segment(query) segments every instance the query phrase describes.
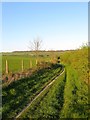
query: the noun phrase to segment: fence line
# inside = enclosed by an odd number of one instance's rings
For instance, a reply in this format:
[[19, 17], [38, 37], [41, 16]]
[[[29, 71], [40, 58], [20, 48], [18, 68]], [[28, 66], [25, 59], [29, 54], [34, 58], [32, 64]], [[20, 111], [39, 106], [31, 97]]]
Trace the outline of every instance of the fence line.
[[[7, 73], [12, 72], [11, 70], [10, 72], [10, 67], [9, 66], [7, 58], [5, 61], [5, 74], [9, 74]], [[24, 71], [24, 64], [25, 66], [23, 58], [21, 61], [20, 68], [23, 73]], [[30, 60], [29, 63], [28, 69], [33, 67], [32, 60]], [[35, 60], [35, 64], [37, 65], [37, 60]]]
[[[12, 72], [11, 70], [10, 72], [10, 64], [8, 64], [8, 60], [6, 58], [5, 63], [5, 74], [9, 74], [7, 73]], [[25, 62], [22, 58], [21, 63], [19, 66], [20, 66], [19, 68], [23, 73], [25, 68], [24, 69], [25, 66]], [[29, 62], [28, 68], [26, 69], [32, 68], [33, 67], [32, 60], [27, 61]], [[47, 61], [53, 63], [54, 63], [54, 58], [52, 61], [52, 58]], [[37, 59], [34, 61], [36, 66], [38, 65], [38, 60]]]

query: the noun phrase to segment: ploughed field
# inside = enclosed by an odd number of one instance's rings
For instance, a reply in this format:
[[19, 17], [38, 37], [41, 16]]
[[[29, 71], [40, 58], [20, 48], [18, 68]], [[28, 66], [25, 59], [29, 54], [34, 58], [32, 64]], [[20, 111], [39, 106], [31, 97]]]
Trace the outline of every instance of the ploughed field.
[[[88, 76], [89, 72], [88, 65], [88, 51], [87, 47], [82, 49], [73, 51], [67, 51], [65, 52], [60, 54], [61, 62], [61, 64], [54, 64], [52, 65], [48, 68], [43, 68], [34, 72], [31, 76], [32, 77], [24, 78], [22, 79], [11, 83], [10, 85], [3, 87], [2, 91], [3, 95], [2, 104], [3, 102], [3, 118], [5, 119], [9, 118], [34, 119], [40, 120], [41, 119], [56, 119], [58, 120], [62, 118], [86, 118], [86, 120], [89, 116], [88, 89], [89, 83]], [[47, 86], [50, 82], [54, 80], [54, 78], [56, 78], [54, 82], [46, 89], [33, 101], [33, 99]], [[32, 104], [30, 106], [29, 104], [32, 100]], [[61, 73], [63, 73], [59, 76], [57, 76]], [[20, 111], [22, 113], [19, 115]], [[25, 106], [27, 106], [28, 105], [27, 109]], [[24, 112], [21, 111], [25, 110], [24, 111]]]

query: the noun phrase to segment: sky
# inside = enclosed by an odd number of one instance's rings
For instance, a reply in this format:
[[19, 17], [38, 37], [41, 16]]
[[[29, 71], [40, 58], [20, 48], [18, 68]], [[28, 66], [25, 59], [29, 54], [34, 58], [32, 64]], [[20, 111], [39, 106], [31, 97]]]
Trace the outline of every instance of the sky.
[[88, 3], [86, 2], [39, 2], [12, 2], [14, 3], [8, 2], [3, 2], [2, 5], [2, 49], [0, 49], [1, 52], [22, 51], [29, 50], [30, 42], [31, 41], [32, 41], [38, 37], [42, 40], [41, 50], [58, 50], [75, 49], [82, 45], [84, 43], [88, 41]]

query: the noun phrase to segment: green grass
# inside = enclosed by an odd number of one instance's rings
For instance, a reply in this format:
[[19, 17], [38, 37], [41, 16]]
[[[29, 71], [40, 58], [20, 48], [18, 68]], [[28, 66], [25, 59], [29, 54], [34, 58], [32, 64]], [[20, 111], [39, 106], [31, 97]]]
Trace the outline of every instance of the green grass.
[[[7, 63], [5, 63], [7, 59], [8, 63], [9, 73], [11, 72], [15, 73], [13, 72], [21, 72], [22, 70], [22, 61], [23, 59], [24, 67], [24, 71], [30, 68], [30, 60], [32, 63], [32, 67], [35, 67], [36, 65], [36, 57], [35, 56], [23, 55], [3, 55], [2, 58], [2, 73], [6, 74], [5, 73], [5, 64]], [[44, 61], [48, 61], [50, 59], [47, 57], [39, 57], [39, 59]]]
[[4, 74], [5, 70], [5, 65], [6, 59], [8, 61], [9, 71], [10, 72], [17, 72], [22, 71], [22, 66], [21, 68], [22, 64], [22, 58], [24, 62], [24, 68], [25, 70], [30, 68], [28, 67], [30, 66], [29, 63], [31, 59], [33, 66], [35, 65], [35, 58], [31, 58], [28, 56], [3, 56], [2, 59], [2, 71]]
[[[88, 95], [89, 97], [88, 90], [89, 84], [88, 75], [89, 71], [88, 64], [88, 50], [87, 48], [88, 47], [73, 51], [66, 51], [60, 54], [61, 53], [57, 53], [57, 55], [60, 55], [61, 61], [62, 64], [65, 65], [66, 71], [66, 76], [63, 76], [56, 80], [54, 84], [51, 86], [45, 91], [41, 95], [29, 108], [25, 113], [23, 113], [21, 117], [24, 119], [25, 118], [35, 118], [36, 116], [36, 119], [42, 118], [46, 118], [47, 117], [49, 119], [54, 118], [58, 120], [59, 119], [66, 118], [70, 119], [71, 118], [81, 118], [81, 119], [85, 118], [87, 119], [89, 115], [89, 105]], [[10, 85], [14, 87], [10, 87], [3, 89], [4, 99], [3, 97], [4, 102], [3, 113], [6, 117], [14, 117], [18, 112], [22, 110], [24, 106], [28, 103], [29, 97], [31, 101], [36, 94], [36, 90], [37, 92], [40, 91], [49, 81], [47, 81], [51, 78], [55, 77], [56, 73], [58, 73], [58, 69], [55, 68], [49, 71], [47, 70], [43, 72], [43, 70], [41, 70], [41, 74], [37, 73], [36, 74], [36, 75], [30, 78], [20, 80], [15, 82]], [[30, 58], [27, 56], [22, 55], [20, 56], [9, 56], [8, 59], [10, 58], [11, 63], [15, 64], [18, 59], [21, 61], [23, 57], [27, 62], [25, 63], [26, 70], [28, 67], [28, 62]], [[22, 69], [18, 67], [21, 62], [19, 63], [17, 63], [17, 65], [13, 67], [13, 66], [10, 67], [11, 71], [17, 71]], [[50, 57], [46, 56], [41, 58], [44, 60], [50, 59]], [[35, 57], [33, 56], [31, 58], [33, 61], [33, 65]], [[3, 65], [3, 72], [5, 68]], [[2, 58], [4, 59], [3, 62], [4, 62], [6, 58]], [[14, 57], [16, 57], [16, 61], [15, 59]], [[3, 56], [6, 57], [8, 56]], [[18, 102], [19, 100], [19, 104]]]
[[72, 52], [70, 51], [63, 54], [62, 53], [61, 60], [62, 58], [62, 63], [66, 66], [67, 74], [66, 83], [64, 93], [64, 103], [62, 111], [60, 113], [60, 118], [88, 118], [89, 114], [88, 97], [88, 85], [89, 87], [88, 78], [88, 50], [87, 48], [83, 48], [85, 49], [77, 50]]
[[50, 70], [48, 69], [44, 69], [40, 70], [35, 73], [29, 78], [22, 79], [14, 82], [9, 85], [10, 86], [4, 87], [3, 87], [2, 91], [3, 97], [2, 101], [3, 105], [3, 117], [4, 119], [8, 118], [12, 118], [16, 116], [18, 112], [20, 112], [25, 106], [26, 105], [34, 98], [36, 94], [37, 94], [51, 81], [52, 81], [53, 78], [58, 75], [61, 69], [61, 67], [57, 65], [55, 66], [56, 65], [52, 66]]
[[32, 104], [20, 117], [22, 119], [35, 119], [39, 120], [42, 119], [40, 120], [49, 119], [47, 120], [52, 119], [58, 119], [59, 117], [59, 112], [62, 108], [64, 100], [63, 97], [65, 82], [66, 81], [65, 76], [65, 72], [60, 76], [59, 76], [53, 84], [52, 86], [48, 86], [50, 87], [44, 91], [41, 96], [37, 98]]
[[[38, 99], [25, 113], [20, 116], [24, 119], [25, 118], [31, 119], [30, 118], [34, 119], [35, 117], [37, 120], [40, 119], [52, 119], [54, 118], [58, 120], [61, 119], [66, 118], [68, 119], [73, 118], [71, 119], [78, 118], [87, 119], [89, 115], [88, 97], [88, 60], [88, 49], [86, 48], [82, 48], [84, 49], [73, 51], [66, 51], [65, 53], [61, 54], [61, 60], [62, 64], [64, 64], [66, 68], [66, 76], [65, 83], [62, 78], [62, 80], [57, 80], [57, 84], [55, 83], [52, 87], [48, 88], [49, 90], [41, 96]], [[62, 88], [64, 89], [61, 89]]]
[[88, 116], [88, 88], [86, 84], [82, 81], [79, 78], [77, 73], [74, 69], [69, 66], [67, 68], [67, 76], [65, 88], [64, 93], [64, 104], [62, 109], [60, 113], [60, 118], [87, 118]]

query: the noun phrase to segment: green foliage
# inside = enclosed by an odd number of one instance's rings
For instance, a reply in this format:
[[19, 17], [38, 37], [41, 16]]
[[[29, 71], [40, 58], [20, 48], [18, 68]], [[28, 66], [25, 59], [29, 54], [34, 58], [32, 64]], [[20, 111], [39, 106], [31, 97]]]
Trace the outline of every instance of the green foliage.
[[16, 95], [16, 93], [15, 89], [10, 89], [10, 94], [12, 95]]
[[23, 119], [25, 118], [36, 119], [34, 118], [39, 119], [55, 119], [59, 118], [59, 112], [61, 109], [63, 105], [64, 100], [63, 97], [65, 82], [65, 72], [62, 74], [63, 75], [56, 79], [56, 80], [53, 84], [52, 86], [51, 86], [42, 93], [42, 95], [40, 95], [40, 97], [36, 99], [32, 105], [19, 117]]
[[89, 46], [88, 43], [83, 43], [81, 47], [79, 48], [84, 49], [88, 49]]
[[[53, 119], [60, 120], [64, 118], [70, 119], [70, 118], [74, 119], [75, 118], [88, 119], [89, 114], [88, 97], [88, 85], [89, 87], [88, 78], [89, 69], [88, 66], [88, 47], [82, 47], [82, 48], [78, 50], [68, 51], [62, 52], [60, 55], [60, 62], [64, 65], [66, 69], [66, 73], [65, 73], [61, 76], [50, 86], [39, 96], [25, 112], [21, 115], [21, 119], [37, 119], [41, 120], [48, 119]], [[63, 67], [57, 64], [47, 68], [48, 69], [39, 69], [41, 70], [35, 72], [30, 78], [23, 79], [12, 83], [12, 84], [5, 88], [3, 88], [3, 112], [3, 116], [10, 118], [15, 117], [30, 101], [50, 82], [59, 74]], [[57, 56], [59, 56], [58, 53]], [[27, 66], [29, 65], [24, 65]]]
[[60, 65], [57, 65], [57, 67], [53, 65], [52, 67], [51, 65], [51, 69], [48, 69], [48, 68], [37, 71], [29, 78], [25, 78], [14, 82], [9, 85], [10, 86], [3, 87], [2, 91], [3, 95], [2, 104], [3, 102], [3, 117], [4, 119], [8, 118], [12, 118], [16, 116], [18, 112], [20, 112], [25, 106], [26, 105], [32, 100], [35, 96], [36, 95], [51, 81], [58, 75], [61, 70], [61, 69]]
[[83, 49], [74, 51], [69, 51], [61, 55], [63, 56], [61, 57], [63, 64], [65, 64], [66, 65], [67, 75], [65, 88], [64, 93], [64, 104], [62, 109], [60, 113], [60, 118], [88, 118], [89, 113], [88, 98], [88, 49], [84, 48]]

